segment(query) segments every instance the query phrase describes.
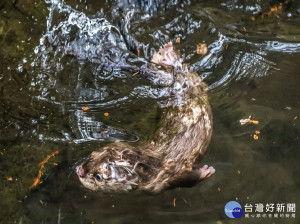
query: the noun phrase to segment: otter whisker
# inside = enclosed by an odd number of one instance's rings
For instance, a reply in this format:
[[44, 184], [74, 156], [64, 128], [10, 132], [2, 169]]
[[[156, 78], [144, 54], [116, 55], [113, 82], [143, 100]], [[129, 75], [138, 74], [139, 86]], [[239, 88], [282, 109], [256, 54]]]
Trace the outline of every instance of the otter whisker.
[[136, 162], [132, 170], [132, 172], [135, 172], [136, 167], [140, 164], [139, 160], [138, 162]]
[[132, 170], [131, 170], [127, 167], [123, 167], [128, 173], [128, 174], [132, 175], [133, 174]]

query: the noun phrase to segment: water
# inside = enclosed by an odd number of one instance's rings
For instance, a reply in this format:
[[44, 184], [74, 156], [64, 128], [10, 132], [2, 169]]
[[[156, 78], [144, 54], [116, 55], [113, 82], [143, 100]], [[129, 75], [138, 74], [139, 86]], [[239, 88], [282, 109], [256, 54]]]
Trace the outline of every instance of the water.
[[[93, 1], [49, 1], [27, 1], [1, 1], [0, 6], [0, 104], [0, 178], [0, 223], [213, 223], [245, 223], [245, 219], [229, 220], [224, 213], [224, 206], [228, 201], [237, 200], [243, 205], [251, 203], [296, 203], [296, 212], [299, 204], [299, 145], [300, 93], [299, 89], [300, 27], [299, 5], [295, 2], [279, 11], [270, 13], [270, 2], [253, 1], [158, 1], [153, 5], [134, 5], [123, 1], [115, 2]], [[175, 47], [180, 50], [184, 62], [201, 76], [209, 86], [209, 95], [214, 117], [213, 137], [203, 162], [214, 166], [217, 171], [210, 179], [190, 189], [176, 189], [153, 196], [140, 193], [120, 194], [102, 194], [89, 191], [81, 186], [74, 172], [74, 167], [96, 149], [114, 140], [130, 142], [137, 144], [147, 140], [157, 127], [160, 115], [157, 109], [157, 103], [164, 94], [163, 88], [159, 88], [140, 74], [132, 76], [139, 64], [145, 63], [160, 46], [170, 41], [174, 42], [179, 36], [181, 40]], [[57, 149], [59, 154], [49, 159], [43, 170], [42, 183], [32, 189], [28, 189], [38, 175], [39, 163]], [[265, 219], [265, 223], [300, 223], [297, 211], [296, 218]], [[208, 45], [208, 53], [204, 56], [196, 54], [196, 45], [203, 42]], [[238, 120], [250, 117], [254, 120], [259, 120], [259, 124], [249, 124], [242, 126]], [[128, 50], [137, 43], [140, 53], [139, 59]], [[259, 218], [249, 218], [250, 223], [263, 223]], [[256, 141], [253, 136], [256, 130], [261, 131]]]

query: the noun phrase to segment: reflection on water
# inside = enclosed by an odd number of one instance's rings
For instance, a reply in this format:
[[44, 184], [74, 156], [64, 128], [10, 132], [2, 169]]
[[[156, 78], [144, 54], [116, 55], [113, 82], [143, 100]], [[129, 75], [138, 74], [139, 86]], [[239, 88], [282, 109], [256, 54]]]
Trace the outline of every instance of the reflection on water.
[[[190, 223], [228, 223], [223, 210], [226, 203], [231, 200], [237, 200], [243, 205], [247, 203], [299, 203], [299, 111], [299, 65], [300, 53], [299, 6], [294, 2], [283, 6], [282, 11], [265, 18], [260, 15], [269, 12], [273, 2], [269, 1], [173, 1], [115, 1], [110, 2], [73, 0], [74, 1], [47, 0], [39, 2], [4, 1], [0, 3], [0, 89], [1, 93], [0, 126], [0, 169], [1, 223], [99, 223], [151, 223], [155, 222]], [[156, 128], [160, 114], [157, 110], [157, 103], [164, 95], [164, 89], [155, 85], [140, 74], [134, 75], [141, 65], [146, 64], [161, 45], [170, 41], [174, 43], [179, 36], [181, 41], [175, 47], [180, 50], [183, 60], [208, 83], [209, 94], [214, 116], [213, 138], [204, 160], [215, 167], [217, 172], [211, 179], [191, 189], [177, 189], [154, 196], [140, 194], [116, 195], [96, 193], [82, 188], [74, 172], [74, 167], [94, 150], [111, 141], [141, 142], [147, 140]], [[42, 178], [43, 182], [35, 190], [28, 190], [38, 173], [38, 164], [56, 149], [61, 153], [46, 164]], [[208, 44], [208, 53], [204, 56], [196, 54], [196, 45], [203, 42]], [[250, 116], [260, 121], [258, 125], [240, 125], [239, 120]], [[278, 223], [299, 223], [298, 215], [296, 219], [274, 220]], [[256, 130], [260, 131], [259, 140], [254, 140], [253, 136]], [[232, 223], [243, 223], [244, 220], [233, 220]], [[250, 223], [262, 223], [257, 218]], [[172, 204], [176, 197], [176, 207]]]

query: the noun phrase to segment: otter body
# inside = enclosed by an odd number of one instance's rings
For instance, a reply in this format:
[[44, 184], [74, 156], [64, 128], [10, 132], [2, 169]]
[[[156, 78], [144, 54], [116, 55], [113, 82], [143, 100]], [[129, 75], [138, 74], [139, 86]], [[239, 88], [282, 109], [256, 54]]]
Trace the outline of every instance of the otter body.
[[206, 165], [201, 168], [195, 168], [195, 161], [203, 156], [210, 141], [212, 130], [212, 115], [206, 92], [206, 86], [197, 74], [189, 71], [186, 67], [181, 64], [181, 60], [178, 53], [173, 50], [173, 46], [170, 42], [154, 54], [152, 61], [154, 64], [147, 65], [140, 73], [147, 73], [150, 79], [154, 83], [166, 88], [168, 93], [167, 99], [158, 104], [165, 110], [161, 119], [159, 128], [155, 133], [152, 139], [141, 146], [135, 148], [125, 143], [116, 142], [108, 145], [92, 153], [87, 161], [77, 167], [77, 175], [84, 186], [93, 190], [101, 190], [106, 192], [117, 191], [139, 190], [156, 193], [169, 188], [193, 186], [202, 180], [210, 176], [215, 172], [214, 168]]

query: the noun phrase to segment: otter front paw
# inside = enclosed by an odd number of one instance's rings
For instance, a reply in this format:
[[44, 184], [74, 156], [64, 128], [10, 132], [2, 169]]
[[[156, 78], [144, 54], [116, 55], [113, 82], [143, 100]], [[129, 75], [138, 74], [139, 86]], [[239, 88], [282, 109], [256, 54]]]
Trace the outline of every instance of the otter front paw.
[[208, 167], [208, 165], [204, 165], [203, 167], [198, 169], [192, 170], [184, 170], [178, 173], [171, 178], [170, 177], [169, 184], [170, 188], [181, 187], [191, 187], [204, 180], [211, 176], [211, 175], [215, 173], [215, 169], [212, 166]]
[[199, 169], [200, 173], [200, 181], [208, 178], [215, 173], [215, 169], [211, 166], [209, 167], [208, 165], [204, 165], [203, 167]]

